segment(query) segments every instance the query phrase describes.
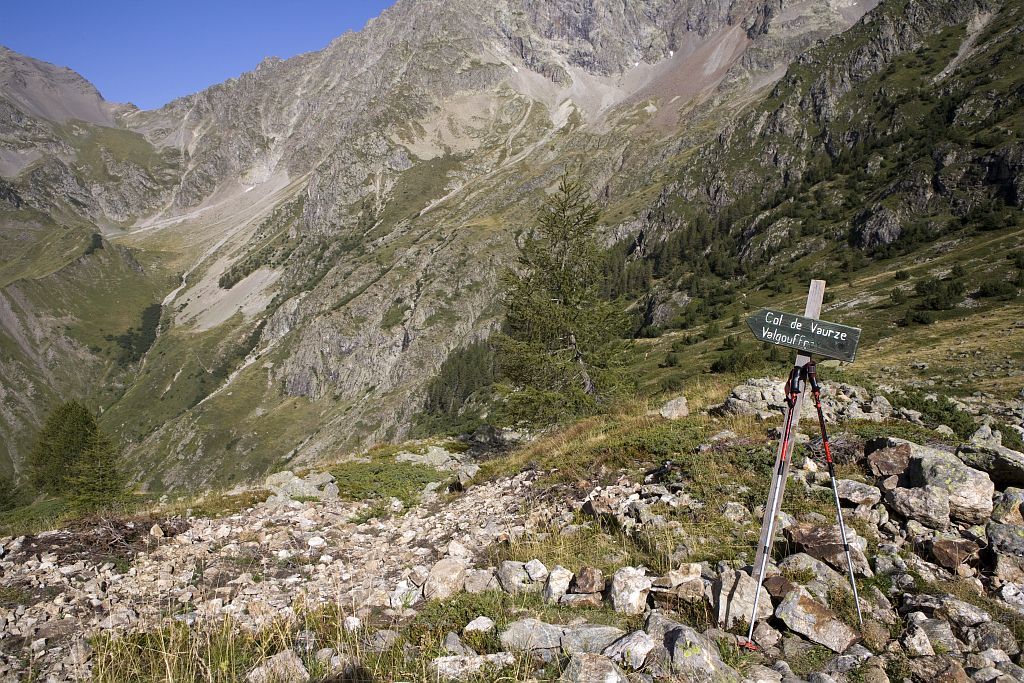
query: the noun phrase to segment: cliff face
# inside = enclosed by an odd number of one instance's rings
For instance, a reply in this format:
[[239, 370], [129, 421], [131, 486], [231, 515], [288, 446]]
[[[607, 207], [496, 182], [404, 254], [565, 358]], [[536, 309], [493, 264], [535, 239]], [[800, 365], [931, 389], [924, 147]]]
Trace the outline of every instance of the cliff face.
[[[284, 458], [312, 456], [402, 434], [419, 405], [422, 387], [451, 350], [489, 332], [499, 321], [495, 284], [541, 196], [564, 170], [581, 164], [607, 203], [610, 239], [636, 231], [666, 172], [783, 74], [787, 65], [814, 42], [849, 28], [873, 3], [722, 1], [575, 2], [402, 0], [358, 33], [345, 34], [321, 51], [286, 60], [265, 60], [254, 71], [151, 112], [98, 104], [115, 119], [64, 123], [0, 98], [24, 122], [4, 133], [5, 154], [41, 155], [0, 181], [10, 212], [27, 205], [40, 215], [39, 225], [103, 226], [110, 238], [135, 250], [158, 294], [103, 330], [86, 333], [100, 367], [111, 367], [106, 336], [132, 326], [144, 304], [163, 301], [164, 313], [157, 342], [114, 396], [101, 401], [108, 426], [120, 431], [157, 486], [249, 476]], [[180, 288], [165, 284], [184, 273]]]

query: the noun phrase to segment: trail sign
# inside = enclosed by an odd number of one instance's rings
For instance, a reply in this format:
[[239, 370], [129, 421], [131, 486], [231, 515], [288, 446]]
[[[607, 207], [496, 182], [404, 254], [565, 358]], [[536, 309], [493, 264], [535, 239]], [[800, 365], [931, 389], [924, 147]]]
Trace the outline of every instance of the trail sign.
[[808, 355], [814, 355], [851, 362], [855, 359], [857, 347], [862, 329], [802, 316], [762, 308], [747, 319], [747, 323], [754, 335], [761, 341], [796, 349]]

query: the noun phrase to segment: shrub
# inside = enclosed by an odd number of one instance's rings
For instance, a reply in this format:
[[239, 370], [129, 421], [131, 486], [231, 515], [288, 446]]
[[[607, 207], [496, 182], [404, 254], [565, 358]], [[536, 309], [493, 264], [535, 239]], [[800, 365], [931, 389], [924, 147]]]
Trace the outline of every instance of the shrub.
[[901, 394], [891, 397], [891, 402], [896, 406], [918, 411], [922, 414], [922, 421], [928, 426], [933, 428], [943, 424], [950, 427], [958, 436], [964, 439], [968, 438], [973, 434], [977, 427], [972, 417], [967, 413], [960, 410], [947, 396], [936, 396], [934, 401], [919, 390], [908, 390]]
[[997, 298], [1004, 299], [1013, 298], [1017, 293], [1017, 288], [1013, 283], [1003, 280], [987, 281], [981, 285], [977, 293], [978, 296], [984, 298]]
[[915, 310], [910, 310], [900, 322], [901, 326], [907, 326], [911, 324], [923, 324], [925, 325], [934, 323], [935, 319], [935, 315], [931, 311]]
[[907, 270], [900, 269], [895, 272], [894, 276], [897, 281], [904, 281], [910, 279], [910, 274]]
[[902, 290], [898, 288], [893, 288], [890, 293], [890, 299], [893, 304], [898, 306], [904, 304], [907, 300], [907, 296]]

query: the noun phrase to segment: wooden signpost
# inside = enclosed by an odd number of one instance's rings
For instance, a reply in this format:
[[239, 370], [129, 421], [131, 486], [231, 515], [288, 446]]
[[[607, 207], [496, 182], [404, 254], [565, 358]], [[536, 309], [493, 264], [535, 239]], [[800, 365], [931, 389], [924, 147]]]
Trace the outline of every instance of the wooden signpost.
[[777, 449], [771, 485], [752, 573], [758, 587], [749, 624], [748, 645], [753, 647], [752, 640], [764, 574], [776, 531], [776, 522], [781, 506], [788, 477], [792, 450], [804, 400], [810, 386], [817, 411], [837, 510], [837, 519], [846, 553], [849, 575], [859, 618], [860, 606], [835, 478], [833, 462], [820, 399], [820, 392], [812, 354], [828, 358], [852, 361], [855, 357], [861, 329], [819, 320], [826, 282], [812, 279], [803, 316], [762, 309], [748, 318], [747, 323], [754, 335], [762, 341], [793, 348], [799, 351], [786, 388], [786, 405], [783, 434]]

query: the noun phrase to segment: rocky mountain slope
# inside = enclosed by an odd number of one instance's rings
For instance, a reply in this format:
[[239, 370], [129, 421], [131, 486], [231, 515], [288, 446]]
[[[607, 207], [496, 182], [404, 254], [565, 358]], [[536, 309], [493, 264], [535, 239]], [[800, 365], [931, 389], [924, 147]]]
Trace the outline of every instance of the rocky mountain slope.
[[[788, 63], [815, 41], [848, 28], [872, 3], [658, 2], [635, 5], [403, 0], [358, 33], [342, 36], [324, 50], [283, 61], [267, 60], [251, 73], [149, 112], [91, 102], [114, 119], [64, 120], [65, 112], [47, 105], [55, 92], [73, 91], [75, 102], [86, 101], [86, 85], [56, 86], [67, 74], [5, 51], [3, 57], [22, 84], [0, 99], [11, 114], [4, 119], [4, 239], [20, 257], [6, 264], [5, 298], [16, 302], [5, 319], [5, 446], [13, 468], [52, 397], [103, 385], [88, 397], [125, 441], [154, 489], [242, 479], [295, 457], [306, 459], [403, 434], [422, 399], [422, 387], [452, 350], [488, 333], [497, 325], [496, 280], [540, 196], [563, 170], [581, 164], [606, 198], [609, 236], [629, 235], [676, 157], [711, 135], [720, 121], [782, 75]], [[115, 312], [95, 305], [94, 280], [77, 279], [73, 264], [97, 258], [93, 240], [120, 264], [131, 248], [137, 277], [104, 272], [100, 279], [124, 295]], [[77, 291], [62, 300], [26, 297], [21, 289], [47, 278], [67, 279]], [[151, 348], [128, 348], [144, 324], [143, 311], [162, 303], [161, 323]], [[48, 354], [47, 362], [15, 343], [28, 329]]]
[[[695, 414], [669, 419], [640, 414], [607, 417], [482, 460], [422, 442], [338, 464], [326, 471], [274, 473], [263, 488], [240, 494], [241, 508], [222, 516], [158, 511], [155, 515], [0, 540], [0, 672], [65, 680], [333, 680], [794, 681], [1019, 681], [1024, 623], [1024, 548], [1021, 544], [1024, 454], [1002, 444], [1021, 440], [984, 413], [967, 418], [978, 427], [965, 442], [946, 425], [934, 430], [917, 425], [921, 414], [893, 408], [883, 395], [845, 383], [827, 383], [824, 390], [840, 472], [838, 487], [848, 528], [865, 626], [858, 627], [827, 474], [821, 470], [820, 446], [803, 433], [780, 521], [780, 541], [761, 594], [753, 651], [740, 645], [757, 587], [746, 571], [754, 550], [782, 402], [781, 378], [757, 378], [733, 388], [723, 404], [694, 404]], [[363, 469], [383, 462], [434, 474], [402, 500], [379, 490], [363, 501], [356, 482]]]

